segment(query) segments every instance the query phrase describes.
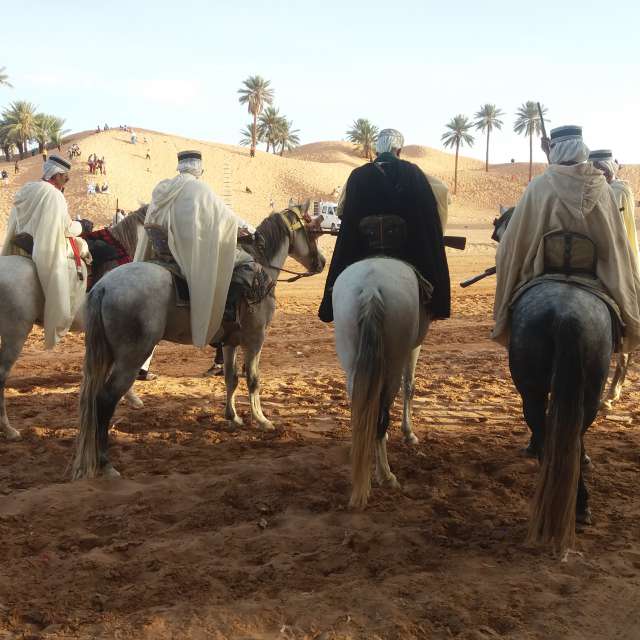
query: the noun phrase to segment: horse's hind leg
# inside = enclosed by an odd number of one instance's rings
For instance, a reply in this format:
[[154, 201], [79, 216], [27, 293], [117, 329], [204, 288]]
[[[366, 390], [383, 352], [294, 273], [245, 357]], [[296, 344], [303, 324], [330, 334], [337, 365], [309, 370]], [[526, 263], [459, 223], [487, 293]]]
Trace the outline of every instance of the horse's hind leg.
[[239, 380], [236, 365], [236, 346], [225, 345], [223, 348], [223, 362], [226, 393], [225, 418], [235, 425], [239, 426], [243, 426], [243, 420], [237, 415], [235, 404], [235, 397]]
[[403, 407], [402, 430], [405, 440], [409, 444], [417, 444], [419, 441], [413, 432], [412, 427], [412, 403], [415, 391], [415, 370], [421, 347], [420, 345], [411, 352], [403, 373]]
[[116, 362], [105, 386], [98, 394], [96, 398], [98, 426], [98, 443], [100, 467], [104, 476], [119, 477], [120, 473], [114, 468], [109, 459], [108, 452], [108, 432], [115, 408], [122, 397], [133, 384], [140, 367], [132, 368]]
[[547, 394], [528, 392], [524, 391], [522, 394], [524, 418], [531, 431], [531, 436], [529, 444], [524, 450], [526, 455], [530, 457], [536, 457], [541, 461], [544, 444], [546, 411], [547, 407]]
[[6, 410], [5, 389], [6, 381], [10, 372], [21, 352], [25, 341], [31, 329], [31, 324], [26, 331], [20, 331], [4, 332], [0, 340], [0, 432], [4, 432], [7, 439], [12, 440], [18, 440], [22, 437], [19, 432], [11, 426], [8, 417]]
[[395, 489], [401, 489], [400, 485], [395, 476], [390, 469], [387, 454], [387, 439], [386, 435], [390, 419], [389, 409], [383, 406], [381, 406], [376, 445], [376, 478], [380, 486], [388, 486]]

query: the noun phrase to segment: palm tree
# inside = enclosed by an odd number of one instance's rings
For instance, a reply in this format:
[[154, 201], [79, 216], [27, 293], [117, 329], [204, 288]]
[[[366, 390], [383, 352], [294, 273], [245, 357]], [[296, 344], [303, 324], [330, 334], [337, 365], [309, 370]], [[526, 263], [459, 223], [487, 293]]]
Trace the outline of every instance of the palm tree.
[[0, 128], [18, 148], [21, 159], [24, 157], [28, 142], [36, 137], [37, 126], [36, 117], [36, 107], [31, 103], [24, 101], [17, 101], [12, 103], [2, 114], [2, 122]]
[[41, 154], [48, 143], [52, 143], [56, 145], [60, 145], [62, 136], [66, 131], [62, 130], [65, 120], [61, 118], [47, 114], [41, 113], [36, 115], [36, 126], [35, 137], [39, 146], [39, 151]]
[[5, 73], [6, 69], [7, 68], [3, 66], [1, 67], [0, 68], [0, 86], [6, 86], [10, 88], [13, 86], [9, 83], [8, 79], [9, 75]]
[[266, 142], [267, 146], [266, 151], [269, 152], [270, 146], [273, 148], [273, 152], [276, 153], [275, 142], [275, 136], [277, 128], [283, 118], [279, 114], [279, 109], [269, 106], [260, 115], [258, 125], [258, 134], [261, 139]]
[[254, 125], [251, 121], [245, 128], [241, 130], [241, 138], [239, 142], [240, 146], [250, 146], [254, 148], [254, 144], [261, 141], [260, 138], [259, 133], [256, 133], [254, 129]]
[[3, 152], [5, 156], [6, 161], [10, 162], [12, 158], [12, 154], [15, 147], [14, 143], [10, 138], [8, 134], [3, 128], [4, 121], [0, 120], [0, 148]]
[[253, 115], [253, 126], [252, 130], [254, 135], [251, 146], [251, 156], [255, 155], [257, 139], [257, 117], [262, 111], [265, 104], [271, 105], [273, 101], [273, 89], [270, 88], [270, 81], [264, 79], [260, 76], [250, 76], [250, 77], [243, 81], [244, 87], [238, 90], [240, 96], [238, 101], [242, 104], [247, 104], [249, 113]]
[[475, 115], [476, 120], [474, 125], [477, 130], [486, 131], [486, 150], [485, 171], [488, 172], [489, 168], [489, 147], [490, 133], [494, 128], [500, 130], [503, 124], [502, 120], [498, 119], [505, 114], [494, 105], [488, 103], [483, 105]]
[[283, 116], [278, 123], [275, 132], [275, 140], [274, 145], [276, 144], [280, 146], [280, 156], [282, 156], [285, 150], [291, 150], [300, 144], [299, 135], [298, 137], [299, 130], [292, 128], [294, 122], [286, 120]]
[[466, 144], [471, 147], [474, 143], [474, 137], [468, 131], [472, 128], [473, 124], [466, 116], [459, 114], [449, 122], [446, 126], [448, 130], [441, 137], [444, 147], [447, 148], [455, 147], [454, 194], [457, 192], [457, 182], [458, 160], [459, 150], [460, 146]]
[[355, 120], [350, 129], [346, 133], [348, 140], [361, 148], [362, 155], [370, 160], [373, 158], [373, 149], [377, 139], [379, 129], [367, 119], [360, 118]]
[[[532, 172], [533, 138], [534, 134], [540, 135], [541, 131], [541, 126], [540, 115], [537, 107], [537, 103], [533, 101], [528, 101], [519, 107], [516, 113], [516, 120], [514, 124], [514, 131], [518, 134], [529, 136], [530, 157], [529, 162], [529, 182], [532, 178]], [[543, 116], [546, 115], [547, 109], [543, 106], [541, 106]]]

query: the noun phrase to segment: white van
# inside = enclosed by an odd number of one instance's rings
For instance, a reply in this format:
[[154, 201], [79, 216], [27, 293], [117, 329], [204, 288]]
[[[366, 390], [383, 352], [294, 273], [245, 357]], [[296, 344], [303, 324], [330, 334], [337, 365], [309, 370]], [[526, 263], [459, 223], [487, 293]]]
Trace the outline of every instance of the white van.
[[337, 203], [322, 201], [315, 203], [314, 212], [317, 215], [322, 215], [323, 219], [321, 223], [321, 228], [335, 232], [340, 229], [341, 219], [336, 215], [337, 209]]

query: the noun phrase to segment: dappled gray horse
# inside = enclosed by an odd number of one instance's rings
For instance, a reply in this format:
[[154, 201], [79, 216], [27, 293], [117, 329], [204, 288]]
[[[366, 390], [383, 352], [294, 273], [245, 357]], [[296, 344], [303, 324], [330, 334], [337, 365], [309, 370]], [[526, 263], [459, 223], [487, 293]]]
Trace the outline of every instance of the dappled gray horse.
[[[107, 274], [89, 294], [86, 306], [86, 349], [83, 381], [80, 398], [80, 425], [73, 468], [73, 479], [96, 476], [100, 471], [106, 475], [119, 475], [108, 460], [108, 430], [115, 407], [125, 391], [131, 386], [142, 364], [160, 340], [184, 344], [192, 344], [189, 308], [176, 306], [176, 296], [172, 274], [164, 267], [151, 262], [133, 262]], [[256, 257], [275, 280], [289, 255], [300, 263], [311, 273], [320, 273], [326, 262], [316, 245], [320, 222], [307, 216], [308, 203], [304, 208], [293, 207], [281, 213], [273, 213], [258, 226], [258, 231], [265, 241], [264, 249], [256, 253]], [[266, 328], [272, 317], [275, 306], [274, 297], [269, 297], [262, 306], [250, 312], [245, 308], [240, 315], [243, 322], [241, 343], [245, 349], [248, 379], [253, 415], [266, 428], [271, 425], [262, 414], [259, 399], [258, 362]], [[228, 346], [225, 361], [228, 392], [227, 417], [238, 424], [239, 420], [233, 406], [233, 395], [237, 381], [234, 369], [234, 351]]]
[[[44, 296], [34, 263], [29, 257], [14, 255], [0, 257], [0, 431], [9, 439], [20, 439], [20, 433], [10, 425], [6, 410], [5, 389], [7, 379], [23, 348], [25, 342], [35, 324], [41, 325], [44, 312]], [[118, 243], [123, 247], [130, 256], [134, 256], [138, 235], [138, 230], [142, 228], [146, 211], [146, 205], [109, 230]], [[73, 331], [83, 331], [83, 307], [81, 307], [71, 329]], [[127, 398], [134, 406], [141, 406], [141, 402], [131, 390]], [[113, 263], [110, 268], [117, 265]]]

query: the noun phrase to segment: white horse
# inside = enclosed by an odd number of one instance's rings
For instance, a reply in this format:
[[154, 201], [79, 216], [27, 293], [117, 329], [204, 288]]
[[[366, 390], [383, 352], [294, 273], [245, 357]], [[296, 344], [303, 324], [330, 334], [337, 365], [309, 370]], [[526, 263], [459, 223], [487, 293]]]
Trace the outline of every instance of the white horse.
[[[93, 477], [100, 472], [115, 477], [120, 475], [108, 461], [108, 429], [116, 404], [133, 382], [142, 364], [160, 340], [183, 344], [192, 344], [189, 308], [176, 306], [174, 286], [171, 273], [160, 265], [147, 262], [133, 262], [107, 274], [93, 289], [86, 303], [86, 347], [83, 382], [80, 397], [80, 425], [73, 468], [73, 478]], [[318, 219], [312, 220], [307, 213], [309, 202], [303, 208], [293, 207], [280, 213], [272, 213], [256, 229], [265, 240], [265, 248], [256, 254], [256, 258], [275, 279], [290, 255], [308, 270], [308, 275], [322, 271], [326, 262], [316, 244], [320, 231]], [[275, 300], [269, 296], [253, 314], [245, 308], [241, 313], [242, 329], [241, 343], [245, 349], [247, 376], [253, 416], [265, 428], [273, 428], [260, 409], [258, 363], [267, 324], [272, 318]], [[234, 347], [225, 347], [225, 374], [227, 389], [226, 417], [236, 424], [242, 423], [234, 410], [234, 395], [237, 382]]]
[[[20, 433], [10, 425], [6, 409], [5, 388], [7, 379], [23, 348], [25, 342], [35, 323], [41, 326], [44, 313], [44, 296], [39, 280], [34, 262], [28, 257], [14, 255], [0, 257], [0, 431], [10, 440], [20, 440]], [[142, 228], [146, 211], [146, 206], [128, 216], [122, 222], [110, 229], [111, 233], [130, 256], [134, 255], [138, 234], [138, 230]], [[84, 304], [74, 320], [71, 331], [84, 331], [83, 314]], [[131, 388], [126, 395], [127, 400], [132, 406], [141, 407], [142, 403]]]
[[419, 441], [412, 431], [411, 408], [415, 385], [415, 369], [423, 340], [429, 327], [430, 317], [420, 299], [418, 278], [410, 266], [398, 260], [382, 257], [373, 257], [358, 262], [348, 267], [337, 279], [332, 293], [337, 354], [347, 377], [347, 390], [351, 400], [352, 455], [352, 483], [351, 506], [361, 508], [366, 505], [371, 487], [371, 470], [375, 451], [376, 476], [379, 483], [396, 488], [401, 487], [390, 469], [387, 457], [386, 444], [390, 410], [403, 380], [404, 399], [402, 429], [406, 442], [414, 444]]

